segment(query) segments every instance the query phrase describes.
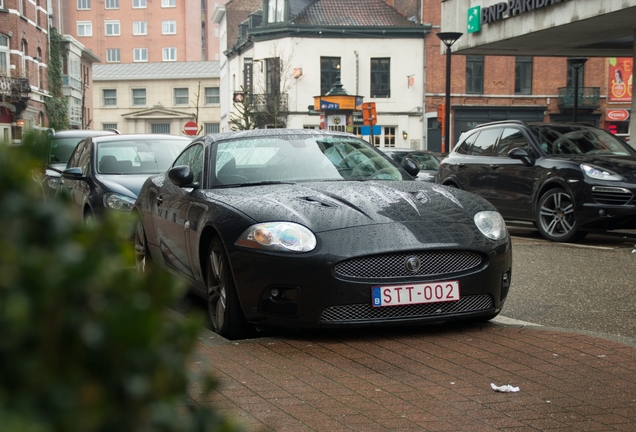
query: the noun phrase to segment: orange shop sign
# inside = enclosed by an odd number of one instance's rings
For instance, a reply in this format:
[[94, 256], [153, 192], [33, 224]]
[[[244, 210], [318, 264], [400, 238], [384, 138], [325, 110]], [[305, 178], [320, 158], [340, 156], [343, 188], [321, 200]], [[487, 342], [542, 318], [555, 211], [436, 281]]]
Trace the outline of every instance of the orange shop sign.
[[608, 91], [608, 102], [631, 102], [632, 98], [633, 63], [633, 58], [609, 58]]
[[606, 109], [606, 118], [605, 116], [606, 121], [625, 121], [629, 118], [630, 114], [628, 110], [624, 109]]

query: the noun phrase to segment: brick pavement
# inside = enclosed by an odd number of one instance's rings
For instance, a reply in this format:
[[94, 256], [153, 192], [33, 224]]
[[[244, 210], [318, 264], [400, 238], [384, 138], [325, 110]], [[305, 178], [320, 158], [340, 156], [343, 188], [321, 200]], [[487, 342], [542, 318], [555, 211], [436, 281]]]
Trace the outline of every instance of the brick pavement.
[[[192, 362], [192, 370], [210, 369], [221, 383], [209, 400], [199, 402], [212, 404], [221, 412], [233, 418], [250, 431], [547, 431], [636, 431], [636, 341], [630, 339], [619, 341], [597, 335], [576, 333], [542, 327], [491, 323], [479, 325], [460, 325], [356, 331], [307, 332], [277, 335], [236, 342], [228, 341], [206, 330]], [[503, 393], [492, 391], [490, 383], [520, 387], [519, 393]]]

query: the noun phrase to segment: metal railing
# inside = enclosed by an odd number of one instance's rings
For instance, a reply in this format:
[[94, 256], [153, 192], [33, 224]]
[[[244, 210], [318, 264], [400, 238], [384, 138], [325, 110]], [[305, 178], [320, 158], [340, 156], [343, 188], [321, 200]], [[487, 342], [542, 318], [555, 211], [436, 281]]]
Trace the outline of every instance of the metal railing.
[[29, 94], [31, 90], [28, 78], [14, 78], [10, 77], [0, 76], [0, 95], [4, 96], [16, 101], [19, 100], [25, 100], [29, 99]]
[[[577, 102], [578, 108], [597, 109], [600, 105], [600, 87], [578, 87], [578, 98]], [[573, 87], [562, 87], [558, 89], [559, 93], [558, 106], [560, 108], [574, 108], [574, 100], [575, 88]]]

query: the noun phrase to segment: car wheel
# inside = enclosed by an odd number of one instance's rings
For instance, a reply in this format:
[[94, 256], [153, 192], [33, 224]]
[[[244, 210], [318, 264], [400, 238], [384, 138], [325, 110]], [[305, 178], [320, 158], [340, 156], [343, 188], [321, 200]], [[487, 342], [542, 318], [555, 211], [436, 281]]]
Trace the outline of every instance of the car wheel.
[[145, 273], [150, 269], [151, 265], [151, 258], [148, 247], [147, 243], [147, 239], [143, 225], [142, 221], [138, 220], [136, 224], [134, 239], [134, 244], [135, 258], [136, 268], [139, 273]]
[[538, 206], [536, 226], [543, 237], [549, 240], [557, 242], [566, 242], [577, 241], [584, 237], [587, 233], [579, 230], [574, 213], [574, 203], [572, 197], [564, 189], [558, 188], [550, 190], [541, 197], [539, 201]]
[[212, 240], [209, 250], [207, 268], [207, 292], [208, 314], [213, 330], [220, 335], [231, 340], [251, 337], [255, 332], [254, 326], [246, 321], [241, 308], [228, 260], [223, 245], [218, 237]]

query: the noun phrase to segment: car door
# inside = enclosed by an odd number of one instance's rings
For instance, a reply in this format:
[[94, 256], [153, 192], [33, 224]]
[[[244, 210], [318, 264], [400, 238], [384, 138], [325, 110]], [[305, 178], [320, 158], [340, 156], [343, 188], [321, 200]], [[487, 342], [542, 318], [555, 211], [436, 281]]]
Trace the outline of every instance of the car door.
[[533, 200], [538, 174], [536, 170], [540, 169], [533, 163], [530, 167], [520, 160], [510, 158], [507, 153], [516, 148], [522, 148], [527, 151], [532, 161], [537, 159], [538, 154], [521, 128], [513, 127], [505, 127], [499, 140], [495, 156], [492, 161], [491, 187], [492, 193], [490, 200], [502, 214], [505, 218], [514, 219], [533, 219]]
[[491, 195], [490, 182], [491, 169], [490, 167], [493, 158], [494, 150], [498, 137], [501, 131], [501, 127], [493, 127], [481, 130], [468, 147], [466, 153], [457, 166], [457, 175], [464, 189], [468, 191], [489, 199]]
[[[75, 149], [67, 165], [67, 168], [81, 168], [82, 178], [73, 178], [65, 177], [60, 186], [61, 192], [68, 195], [72, 203], [76, 206], [82, 217], [86, 217], [85, 206], [89, 202], [89, 198], [92, 188], [92, 180], [90, 176], [90, 166], [92, 143], [89, 139], [80, 142]], [[88, 215], [92, 216], [92, 209]]]
[[[194, 188], [179, 187], [167, 179], [158, 190], [153, 205], [153, 224], [159, 247], [165, 264], [191, 278], [193, 273], [187, 246], [187, 239], [190, 228], [190, 223], [187, 218], [188, 208], [193, 200], [191, 194]], [[198, 143], [187, 148], [175, 161], [173, 166], [188, 165], [191, 169], [194, 176], [193, 182], [201, 183], [203, 179], [203, 159], [204, 147]]]

